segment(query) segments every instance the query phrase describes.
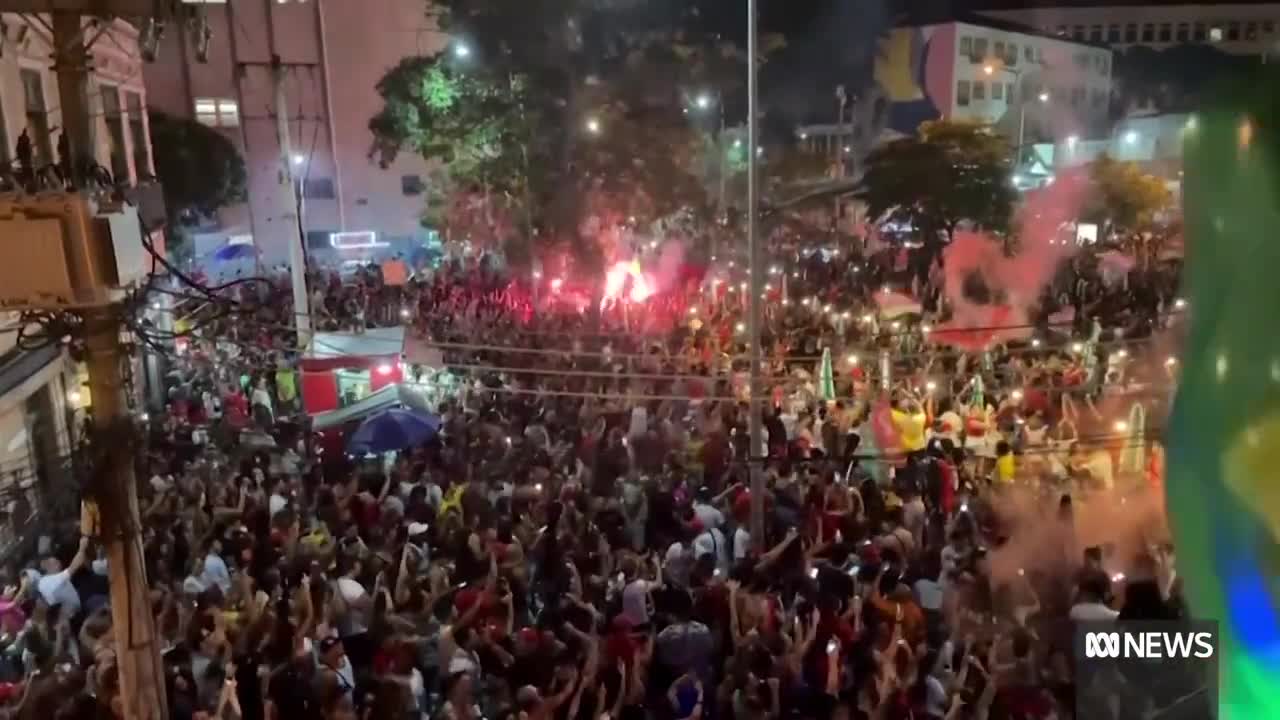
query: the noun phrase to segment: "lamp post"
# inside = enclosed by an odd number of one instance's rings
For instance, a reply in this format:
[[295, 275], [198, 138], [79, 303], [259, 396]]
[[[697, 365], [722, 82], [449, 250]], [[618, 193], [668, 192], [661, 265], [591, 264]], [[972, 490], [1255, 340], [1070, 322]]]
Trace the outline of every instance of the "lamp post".
[[764, 282], [764, 270], [760, 261], [760, 241], [758, 227], [758, 175], [759, 155], [757, 151], [759, 114], [757, 61], [758, 55], [757, 0], [746, 0], [748, 21], [748, 114], [747, 123], [748, 145], [747, 149], [748, 163], [747, 232], [751, 289], [749, 303], [748, 326], [750, 371], [749, 378], [749, 440], [748, 463], [751, 481], [751, 541], [757, 551], [763, 551], [766, 541], [764, 535], [764, 473], [756, 458], [761, 449], [763, 432], [760, 378], [761, 352], [760, 346], [762, 313], [761, 298]]

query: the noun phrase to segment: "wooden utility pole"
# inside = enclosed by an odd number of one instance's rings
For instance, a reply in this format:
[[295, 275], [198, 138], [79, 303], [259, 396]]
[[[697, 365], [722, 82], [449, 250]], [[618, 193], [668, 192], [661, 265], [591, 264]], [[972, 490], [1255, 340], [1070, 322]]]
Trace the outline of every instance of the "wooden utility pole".
[[[87, 334], [94, 434], [94, 486], [109, 563], [111, 609], [118, 664], [121, 709], [128, 720], [166, 720], [168, 716], [163, 671], [151, 610], [150, 593], [145, 571], [131, 444], [121, 441], [122, 427], [132, 431], [123, 398], [124, 376], [122, 368], [130, 359], [121, 346], [117, 306], [106, 302], [82, 311]], [[61, 120], [74, 188], [83, 195], [95, 153], [92, 117], [88, 101], [89, 52], [84, 35], [84, 16], [168, 17], [174, 8], [168, 0], [0, 0], [0, 11], [40, 14], [51, 21]], [[92, 289], [114, 273], [114, 259], [109, 240], [91, 222], [67, 225], [71, 242], [94, 250], [70, 255], [68, 271], [86, 289]]]

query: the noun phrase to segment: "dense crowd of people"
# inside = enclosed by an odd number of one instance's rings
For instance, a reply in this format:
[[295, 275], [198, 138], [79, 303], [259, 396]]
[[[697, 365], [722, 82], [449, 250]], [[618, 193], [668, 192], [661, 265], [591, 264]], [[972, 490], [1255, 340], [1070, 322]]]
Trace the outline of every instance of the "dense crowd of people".
[[[141, 491], [150, 597], [163, 649], [170, 714], [176, 718], [521, 718], [826, 718], [1022, 720], [1075, 717], [1077, 693], [1101, 692], [1072, 674], [1073, 623], [1128, 618], [1169, 619], [1183, 614], [1173, 552], [1155, 514], [1132, 514], [1104, 532], [1085, 519], [1151, 499], [1148, 467], [1125, 462], [1135, 449], [1155, 451], [1127, 414], [1135, 403], [1157, 418], [1173, 371], [1152, 349], [1175, 301], [1168, 273], [1145, 269], [1114, 285], [1080, 262], [1047, 294], [1026, 334], [969, 354], [930, 341], [929, 324], [945, 318], [936, 287], [917, 282], [921, 312], [890, 318], [873, 301], [883, 284], [907, 285], [888, 256], [855, 263], [800, 256], [783, 259], [790, 286], [770, 295], [763, 344], [769, 368], [764, 448], [750, 451], [740, 297], [695, 280], [630, 311], [612, 307], [547, 312], [549, 284], [534, 291], [482, 262], [454, 262], [401, 285], [387, 285], [373, 267], [351, 278], [313, 276], [313, 311], [322, 325], [359, 332], [370, 325], [405, 323], [440, 347], [462, 390], [435, 407], [441, 429], [428, 441], [379, 458], [318, 452], [301, 419], [297, 377], [286, 333], [289, 309], [284, 287], [247, 284], [237, 290], [260, 314], [215, 319], [183, 342], [165, 417], [153, 417]], [[18, 574], [0, 601], [8, 709], [19, 716], [98, 717], [119, 690], [104, 557], [98, 543], [85, 537]], [[1160, 694], [1124, 697], [1119, 716], [1132, 717], [1175, 701]], [[831, 389], [824, 389], [823, 350], [832, 356]], [[1069, 325], [1049, 320], [1066, 305], [1076, 309]]]

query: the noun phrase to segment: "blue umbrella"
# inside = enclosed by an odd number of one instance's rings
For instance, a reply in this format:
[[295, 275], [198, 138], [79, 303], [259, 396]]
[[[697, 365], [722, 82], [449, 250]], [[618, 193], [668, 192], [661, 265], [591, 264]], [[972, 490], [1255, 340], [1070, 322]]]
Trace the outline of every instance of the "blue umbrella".
[[348, 452], [352, 454], [384, 453], [400, 450], [425, 442], [433, 438], [439, 430], [440, 424], [439, 417], [422, 411], [393, 408], [376, 413], [366, 419], [348, 440]]
[[228, 261], [243, 258], [252, 258], [256, 256], [256, 248], [253, 244], [247, 243], [239, 243], [226, 245], [213, 252], [212, 256], [215, 260], [222, 261]]

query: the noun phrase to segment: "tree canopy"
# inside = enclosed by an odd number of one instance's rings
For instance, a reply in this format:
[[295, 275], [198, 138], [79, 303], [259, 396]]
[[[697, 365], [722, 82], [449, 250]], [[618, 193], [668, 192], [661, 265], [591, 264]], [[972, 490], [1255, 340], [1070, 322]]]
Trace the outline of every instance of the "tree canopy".
[[247, 174], [244, 160], [235, 144], [223, 134], [194, 120], [151, 111], [148, 117], [157, 175], [162, 184], [167, 210], [171, 220], [194, 219], [193, 215], [209, 216], [222, 207], [245, 201], [247, 194]]
[[959, 225], [965, 222], [992, 232], [1007, 232], [1017, 194], [1011, 185], [1010, 149], [1004, 139], [985, 126], [951, 121], [922, 123], [918, 136], [900, 139], [881, 146], [869, 155], [858, 197], [866, 203], [869, 217], [911, 225], [926, 247], [939, 248], [944, 240], [949, 241]]
[[1135, 163], [1118, 161], [1104, 154], [1089, 166], [1090, 192], [1086, 206], [1081, 214], [1083, 219], [1101, 225], [1106, 231], [1105, 236], [1113, 232], [1141, 232], [1150, 228], [1159, 212], [1169, 207], [1173, 197], [1162, 179], [1144, 173]]
[[[447, 236], [502, 243], [512, 235], [536, 234], [547, 241], [570, 240], [586, 251], [601, 234], [596, 229], [619, 218], [642, 223], [680, 211], [706, 215], [716, 200], [707, 192], [706, 153], [715, 150], [721, 115], [735, 116], [745, 73], [745, 55], [690, 4], [676, 0], [531, 0], [479, 3], [463, 0], [434, 1], [440, 27], [454, 40], [435, 56], [406, 59], [384, 77], [378, 88], [385, 106], [370, 122], [377, 157], [386, 164], [399, 152], [416, 152], [437, 166], [426, 214], [428, 222], [441, 225]], [[454, 211], [461, 205], [481, 214], [483, 222], [461, 222]]]

